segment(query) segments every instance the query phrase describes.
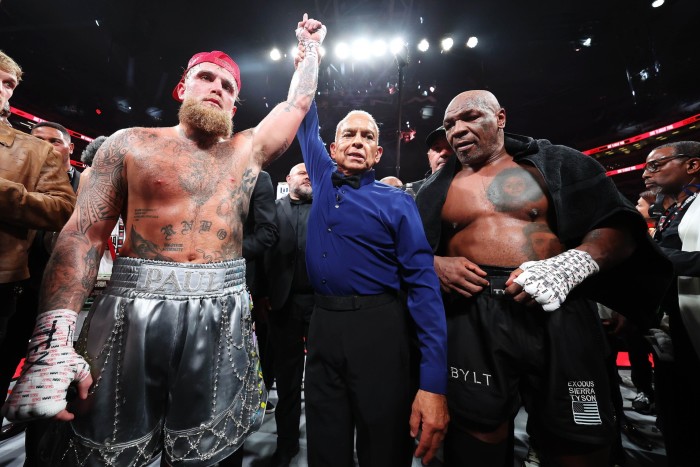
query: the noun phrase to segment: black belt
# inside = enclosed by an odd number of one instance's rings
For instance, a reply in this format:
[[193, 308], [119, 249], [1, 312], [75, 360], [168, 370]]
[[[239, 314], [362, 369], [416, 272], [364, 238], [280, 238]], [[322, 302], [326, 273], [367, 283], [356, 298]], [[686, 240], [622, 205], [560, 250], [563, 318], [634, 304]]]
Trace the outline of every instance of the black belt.
[[350, 311], [370, 308], [384, 305], [395, 301], [397, 298], [396, 294], [388, 293], [382, 293], [384, 294], [370, 295], [334, 296], [321, 295], [315, 294], [315, 304], [320, 308], [331, 311]]

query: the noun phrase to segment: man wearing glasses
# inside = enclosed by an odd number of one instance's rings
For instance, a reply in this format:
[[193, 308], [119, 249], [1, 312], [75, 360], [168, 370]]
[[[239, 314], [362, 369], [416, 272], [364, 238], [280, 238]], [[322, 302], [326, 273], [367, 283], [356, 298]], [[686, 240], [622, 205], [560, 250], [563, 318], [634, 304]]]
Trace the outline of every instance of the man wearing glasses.
[[[673, 367], [664, 378], [658, 371], [656, 380], [659, 415], [663, 421], [663, 430], [669, 465], [697, 465], [694, 445], [700, 437], [700, 425], [696, 422], [700, 416], [700, 400], [696, 397], [695, 389], [700, 382], [700, 360], [696, 351], [700, 349], [700, 319], [697, 315], [700, 310], [700, 253], [698, 246], [700, 219], [700, 203], [695, 201], [700, 190], [700, 142], [682, 141], [663, 145], [655, 149], [647, 156], [643, 178], [647, 189], [667, 196], [676, 201], [662, 215], [658, 221], [654, 238], [673, 265], [678, 281], [674, 281], [664, 298], [663, 309], [669, 315], [670, 331], [674, 349]], [[693, 234], [696, 240], [689, 239]], [[679, 297], [683, 304], [679, 305]]]

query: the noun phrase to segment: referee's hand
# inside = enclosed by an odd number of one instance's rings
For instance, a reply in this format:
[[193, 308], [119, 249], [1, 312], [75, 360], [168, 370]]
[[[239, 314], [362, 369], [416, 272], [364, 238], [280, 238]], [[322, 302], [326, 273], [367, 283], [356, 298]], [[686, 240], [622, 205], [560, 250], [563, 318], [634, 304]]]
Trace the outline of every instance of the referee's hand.
[[420, 439], [414, 455], [422, 459], [423, 464], [427, 464], [431, 461], [442, 442], [446, 433], [449, 420], [448, 410], [445, 396], [421, 390], [418, 390], [412, 406], [412, 411], [410, 419], [410, 435], [415, 438], [421, 429]]

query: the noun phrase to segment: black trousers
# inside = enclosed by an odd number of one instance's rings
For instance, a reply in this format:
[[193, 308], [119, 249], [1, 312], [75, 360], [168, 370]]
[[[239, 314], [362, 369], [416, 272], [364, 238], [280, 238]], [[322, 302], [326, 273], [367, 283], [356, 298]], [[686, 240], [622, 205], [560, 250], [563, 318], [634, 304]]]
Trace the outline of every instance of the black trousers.
[[267, 354], [272, 356], [274, 372], [277, 384], [278, 401], [275, 412], [275, 417], [277, 428], [277, 449], [291, 454], [298, 450], [299, 442], [299, 428], [301, 413], [301, 400], [305, 355], [305, 345], [314, 304], [314, 294], [297, 294], [291, 295], [280, 310], [272, 310], [268, 315], [268, 345]]
[[7, 317], [5, 324], [7, 331], [5, 339], [0, 338], [0, 395], [0, 407], [4, 402], [11, 380], [20, 361], [25, 356], [28, 344], [36, 320], [38, 301], [38, 291], [31, 288], [28, 280], [11, 284], [3, 284], [0, 290], [0, 305], [3, 310], [3, 315]]
[[388, 295], [364, 297], [342, 297], [335, 298], [318, 296], [310, 324], [305, 386], [307, 427], [308, 459], [310, 467], [326, 466], [339, 467], [353, 466], [353, 437], [356, 431], [358, 461], [361, 467], [411, 466], [413, 442], [408, 431], [411, 405], [417, 386], [411, 376], [411, 332], [408, 314], [398, 299]]
[[10, 321], [16, 313], [18, 296], [22, 293], [23, 287], [23, 281], [0, 284], [0, 345], [2, 345], [7, 335], [12, 333], [10, 326]]

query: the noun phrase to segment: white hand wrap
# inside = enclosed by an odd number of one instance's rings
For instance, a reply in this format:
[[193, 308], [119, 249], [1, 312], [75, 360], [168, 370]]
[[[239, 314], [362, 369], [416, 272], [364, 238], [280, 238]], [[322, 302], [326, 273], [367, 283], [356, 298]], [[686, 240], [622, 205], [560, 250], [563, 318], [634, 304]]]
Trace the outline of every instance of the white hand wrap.
[[[323, 42], [325, 38], [327, 31], [326, 26], [321, 26], [321, 28], [313, 33], [319, 35], [318, 41], [309, 37], [311, 33], [303, 27], [300, 27], [295, 30], [295, 34], [299, 42], [305, 45], [305, 47], [307, 43], [312, 43], [320, 46]], [[306, 30], [306, 36], [303, 34]]]
[[73, 335], [78, 314], [69, 310], [55, 310], [43, 313], [37, 317], [37, 322], [28, 347], [27, 357], [23, 366], [21, 375], [3, 408], [3, 415], [10, 420], [27, 420], [52, 417], [67, 407], [66, 392], [71, 382], [80, 382], [90, 375], [89, 364], [73, 349]]
[[545, 311], [553, 311], [559, 308], [565, 300], [570, 291], [588, 277], [599, 271], [599, 266], [587, 252], [571, 249], [551, 258], [539, 261], [528, 261], [519, 266], [524, 271], [514, 281], [523, 287], [523, 290], [539, 303]]

